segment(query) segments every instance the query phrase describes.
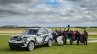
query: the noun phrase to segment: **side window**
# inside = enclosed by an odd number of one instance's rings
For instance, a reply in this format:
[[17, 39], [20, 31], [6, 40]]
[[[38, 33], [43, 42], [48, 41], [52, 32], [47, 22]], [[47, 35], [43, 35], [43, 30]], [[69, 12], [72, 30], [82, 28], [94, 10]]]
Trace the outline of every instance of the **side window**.
[[48, 30], [44, 28], [41, 28], [39, 31], [39, 33], [44, 34], [48, 34]]
[[44, 28], [43, 30], [43, 34], [46, 34], [46, 32]]
[[45, 30], [45, 34], [48, 34], [48, 30], [46, 28]]
[[39, 33], [43, 34], [43, 29], [42, 28], [38, 30], [40, 31], [37, 33]]

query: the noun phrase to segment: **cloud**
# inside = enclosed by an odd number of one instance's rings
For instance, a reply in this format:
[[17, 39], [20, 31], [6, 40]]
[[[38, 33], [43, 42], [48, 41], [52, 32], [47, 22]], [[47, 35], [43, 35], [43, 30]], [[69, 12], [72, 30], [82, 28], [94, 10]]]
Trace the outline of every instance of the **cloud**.
[[[75, 25], [76, 22], [76, 26], [82, 24], [80, 25], [84, 25], [83, 26], [87, 24], [92, 25], [97, 21], [97, 1], [95, 0], [94, 1], [88, 0], [0, 0], [0, 23], [1, 27], [3, 25], [27, 25], [27, 26], [29, 25], [31, 26], [39, 24], [46, 24], [44, 25], [48, 26], [46, 25], [51, 26], [51, 24], [58, 26], [55, 24], [65, 25], [70, 24]], [[86, 23], [87, 22], [89, 23]]]
[[[14, 4], [19, 3], [28, 3], [32, 1], [33, 0], [0, 0], [0, 4], [5, 4], [16, 3]], [[34, 0], [34, 1], [35, 1], [36, 0]]]

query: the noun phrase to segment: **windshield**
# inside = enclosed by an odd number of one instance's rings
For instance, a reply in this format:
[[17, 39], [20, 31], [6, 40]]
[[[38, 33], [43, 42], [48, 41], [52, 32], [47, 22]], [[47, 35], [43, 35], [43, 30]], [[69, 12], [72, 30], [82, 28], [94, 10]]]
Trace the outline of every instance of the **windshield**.
[[29, 35], [36, 35], [38, 31], [38, 29], [29, 29], [28, 32]]

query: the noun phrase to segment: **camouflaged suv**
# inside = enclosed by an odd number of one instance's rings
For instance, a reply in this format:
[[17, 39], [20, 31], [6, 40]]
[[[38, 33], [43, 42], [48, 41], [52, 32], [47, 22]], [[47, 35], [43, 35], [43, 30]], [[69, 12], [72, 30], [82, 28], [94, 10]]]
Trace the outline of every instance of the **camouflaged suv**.
[[34, 49], [36, 47], [34, 46], [44, 45], [44, 44], [50, 47], [52, 44], [52, 42], [53, 38], [51, 33], [52, 33], [51, 29], [44, 28], [38, 27], [40, 28], [30, 28], [26, 29], [26, 31], [18, 35], [13, 35], [9, 41], [9, 45], [10, 49], [23, 48], [25, 48], [30, 51]]

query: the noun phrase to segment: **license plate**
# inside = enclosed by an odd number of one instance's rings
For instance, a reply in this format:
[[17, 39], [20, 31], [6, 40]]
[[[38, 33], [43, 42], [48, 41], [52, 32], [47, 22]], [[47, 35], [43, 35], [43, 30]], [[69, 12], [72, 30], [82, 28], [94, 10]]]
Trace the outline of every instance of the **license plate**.
[[12, 40], [11, 43], [22, 43], [22, 41], [18, 41]]

